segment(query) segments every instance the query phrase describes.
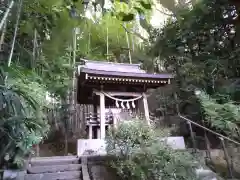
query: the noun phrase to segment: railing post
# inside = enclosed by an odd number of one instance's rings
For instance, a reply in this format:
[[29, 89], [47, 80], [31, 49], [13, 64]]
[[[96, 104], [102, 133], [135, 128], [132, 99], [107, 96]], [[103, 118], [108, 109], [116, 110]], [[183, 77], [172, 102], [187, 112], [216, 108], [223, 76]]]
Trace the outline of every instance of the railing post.
[[206, 153], [206, 158], [208, 158], [208, 160], [212, 161], [211, 154], [211, 149], [209, 139], [208, 139], [206, 130], [204, 130], [204, 137], [206, 145], [206, 150], [207, 148]]
[[193, 153], [196, 153], [197, 149], [195, 138], [195, 137], [194, 133], [192, 129], [192, 125], [190, 121], [187, 121], [188, 125], [189, 125], [190, 133], [192, 139], [193, 147], [194, 150]]
[[220, 141], [221, 139], [222, 146], [224, 153], [225, 158], [227, 163], [228, 173], [229, 171], [230, 178], [233, 178], [233, 175], [230, 163], [227, 151], [224, 140], [222, 137], [219, 137]]

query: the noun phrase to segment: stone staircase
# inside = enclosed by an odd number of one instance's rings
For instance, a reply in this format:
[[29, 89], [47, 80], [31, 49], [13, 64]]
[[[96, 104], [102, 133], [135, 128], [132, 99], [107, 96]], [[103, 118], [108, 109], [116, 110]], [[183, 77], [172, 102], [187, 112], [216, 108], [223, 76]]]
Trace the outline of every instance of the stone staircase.
[[[104, 162], [108, 159], [108, 156], [102, 155], [103, 156], [95, 154], [82, 156], [81, 160], [75, 156], [66, 156], [44, 157], [32, 158], [30, 161], [28, 166], [22, 175], [17, 174], [12, 172], [9, 172], [12, 174], [8, 174], [8, 178], [2, 178], [5, 180], [117, 180], [116, 174], [114, 174], [106, 167]], [[205, 167], [200, 167], [195, 171], [200, 180], [223, 180], [219, 177], [213, 172], [209, 169]]]
[[54, 157], [45, 157], [33, 158], [31, 159], [27, 168], [27, 174], [25, 174], [25, 176], [24, 180], [82, 180], [82, 165], [78, 157], [74, 156], [56, 156]]

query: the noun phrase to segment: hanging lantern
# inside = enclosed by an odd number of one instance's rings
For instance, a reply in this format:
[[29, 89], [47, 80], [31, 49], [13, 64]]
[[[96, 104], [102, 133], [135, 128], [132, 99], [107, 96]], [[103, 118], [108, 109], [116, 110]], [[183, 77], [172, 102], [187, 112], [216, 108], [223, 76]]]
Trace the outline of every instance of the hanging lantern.
[[127, 107], [127, 109], [130, 109], [130, 106], [128, 100], [126, 105]]
[[119, 107], [118, 100], [117, 102], [116, 100], [115, 104], [118, 109]]
[[132, 107], [135, 108], [136, 107], [134, 101], [132, 101]]
[[122, 109], [126, 109], [125, 108], [123, 101], [122, 101], [121, 105]]

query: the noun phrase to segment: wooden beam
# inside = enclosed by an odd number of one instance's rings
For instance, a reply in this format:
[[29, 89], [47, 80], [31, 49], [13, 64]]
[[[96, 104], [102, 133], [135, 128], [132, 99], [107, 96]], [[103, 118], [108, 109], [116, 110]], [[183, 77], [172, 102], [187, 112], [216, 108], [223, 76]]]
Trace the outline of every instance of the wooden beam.
[[120, 83], [118, 82], [131, 83], [140, 83], [157, 84], [166, 84], [168, 83], [167, 79], [163, 80], [153, 80], [147, 79], [131, 78], [125, 77], [121, 78], [117, 77], [118, 78], [108, 77], [92, 76], [89, 75], [88, 78], [89, 81], [96, 81], [111, 82], [115, 82]]
[[[130, 95], [130, 97], [135, 96], [133, 97], [138, 97], [142, 95], [142, 93], [130, 92], [104, 92], [107, 94], [111, 96], [125, 96], [129, 97]], [[97, 95], [100, 95], [102, 93], [99, 91], [95, 91], [93, 92]]]
[[[96, 126], [100, 127], [100, 124], [99, 123], [97, 124], [98, 123], [94, 124], [87, 123], [86, 126], [89, 126], [90, 125], [94, 127], [98, 127]], [[112, 124], [108, 123], [105, 123], [105, 126], [113, 125]]]

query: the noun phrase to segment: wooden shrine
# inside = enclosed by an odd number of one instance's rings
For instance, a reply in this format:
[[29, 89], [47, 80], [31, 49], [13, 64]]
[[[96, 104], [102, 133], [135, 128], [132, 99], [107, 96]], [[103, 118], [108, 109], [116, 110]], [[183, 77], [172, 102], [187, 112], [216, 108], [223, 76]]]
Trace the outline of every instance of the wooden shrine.
[[[86, 60], [82, 59], [77, 71], [77, 102], [80, 104], [93, 104], [93, 112], [87, 114], [84, 120], [86, 124], [89, 137], [89, 139], [96, 138], [104, 139], [106, 130], [110, 125], [116, 126], [117, 122], [126, 119], [119, 116], [123, 112], [132, 113], [141, 106], [142, 106], [144, 117], [149, 125], [150, 123], [149, 112], [146, 94], [145, 94], [148, 89], [157, 88], [171, 83], [172, 75], [170, 74], [156, 74], [148, 73], [140, 67], [140, 64], [128, 64]], [[138, 112], [134, 114], [137, 116]]]

